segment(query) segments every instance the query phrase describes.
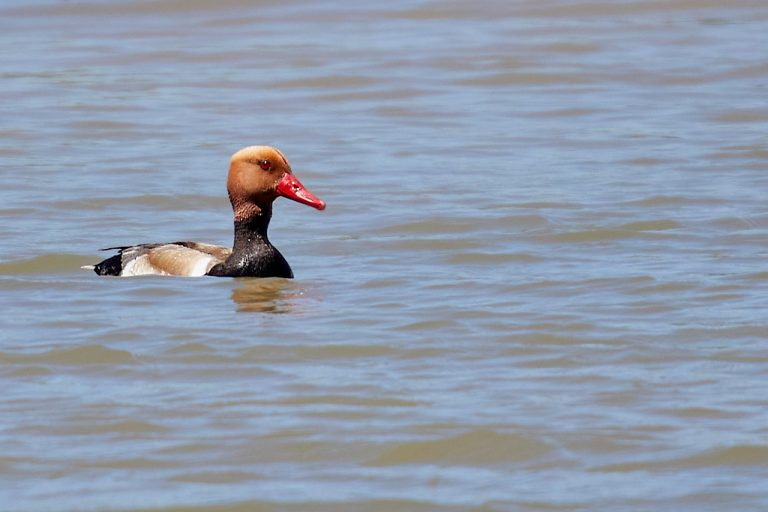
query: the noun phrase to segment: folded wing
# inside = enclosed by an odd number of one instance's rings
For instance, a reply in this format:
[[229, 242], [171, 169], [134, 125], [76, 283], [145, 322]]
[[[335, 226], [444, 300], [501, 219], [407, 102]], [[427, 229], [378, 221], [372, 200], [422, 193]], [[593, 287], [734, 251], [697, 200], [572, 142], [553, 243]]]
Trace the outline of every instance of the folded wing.
[[[206, 274], [211, 267], [224, 261], [230, 254], [232, 250], [225, 247], [196, 242], [188, 242], [184, 241], [165, 244], [145, 244], [118, 248], [120, 268], [120, 273], [108, 272], [113, 275], [129, 276], [148, 275], [201, 276]], [[113, 268], [117, 257], [113, 257]], [[98, 264], [96, 270], [99, 274]]]

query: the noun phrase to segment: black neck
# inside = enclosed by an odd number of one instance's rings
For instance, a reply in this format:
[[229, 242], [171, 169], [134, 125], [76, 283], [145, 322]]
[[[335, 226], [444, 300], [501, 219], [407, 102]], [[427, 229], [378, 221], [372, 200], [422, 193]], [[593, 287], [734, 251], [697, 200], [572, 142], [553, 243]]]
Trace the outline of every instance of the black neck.
[[271, 208], [264, 208], [259, 214], [243, 220], [235, 220], [234, 227], [234, 241], [232, 254], [223, 263], [215, 265], [208, 273], [209, 275], [239, 277], [275, 277], [292, 278], [293, 274], [287, 262], [277, 249], [268, 240], [267, 232], [272, 213]]
[[247, 253], [253, 248], [259, 247], [264, 244], [269, 244], [267, 233], [272, 213], [271, 208], [263, 210], [258, 214], [243, 220], [235, 220], [234, 225], [234, 232], [233, 255], [237, 252], [242, 252]]

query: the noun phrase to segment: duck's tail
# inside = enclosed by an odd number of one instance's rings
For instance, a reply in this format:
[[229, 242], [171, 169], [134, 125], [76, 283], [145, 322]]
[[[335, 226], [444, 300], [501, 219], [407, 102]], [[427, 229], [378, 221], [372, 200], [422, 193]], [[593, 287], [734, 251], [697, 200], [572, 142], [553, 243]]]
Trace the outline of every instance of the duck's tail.
[[84, 267], [82, 268], [88, 268], [93, 270], [97, 275], [120, 276], [123, 269], [122, 264], [122, 253], [119, 253], [106, 259], [95, 265]]

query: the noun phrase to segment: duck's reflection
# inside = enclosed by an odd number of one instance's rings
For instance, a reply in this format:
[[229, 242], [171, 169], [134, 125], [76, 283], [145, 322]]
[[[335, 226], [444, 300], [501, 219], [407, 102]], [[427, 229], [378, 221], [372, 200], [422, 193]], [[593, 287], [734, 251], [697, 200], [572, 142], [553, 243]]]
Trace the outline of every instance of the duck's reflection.
[[292, 280], [280, 278], [237, 278], [232, 293], [232, 299], [237, 305], [239, 312], [288, 313], [294, 311], [296, 299], [301, 295], [301, 290]]

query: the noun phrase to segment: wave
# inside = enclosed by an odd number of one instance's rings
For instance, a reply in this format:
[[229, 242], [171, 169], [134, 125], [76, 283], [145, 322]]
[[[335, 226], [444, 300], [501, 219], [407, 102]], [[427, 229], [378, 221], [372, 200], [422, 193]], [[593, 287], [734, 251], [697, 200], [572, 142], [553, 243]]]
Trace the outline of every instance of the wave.
[[30, 275], [59, 273], [86, 272], [80, 268], [85, 265], [89, 265], [98, 262], [99, 257], [94, 255], [89, 256], [67, 253], [49, 253], [26, 259], [4, 262], [0, 262], [0, 275]]

